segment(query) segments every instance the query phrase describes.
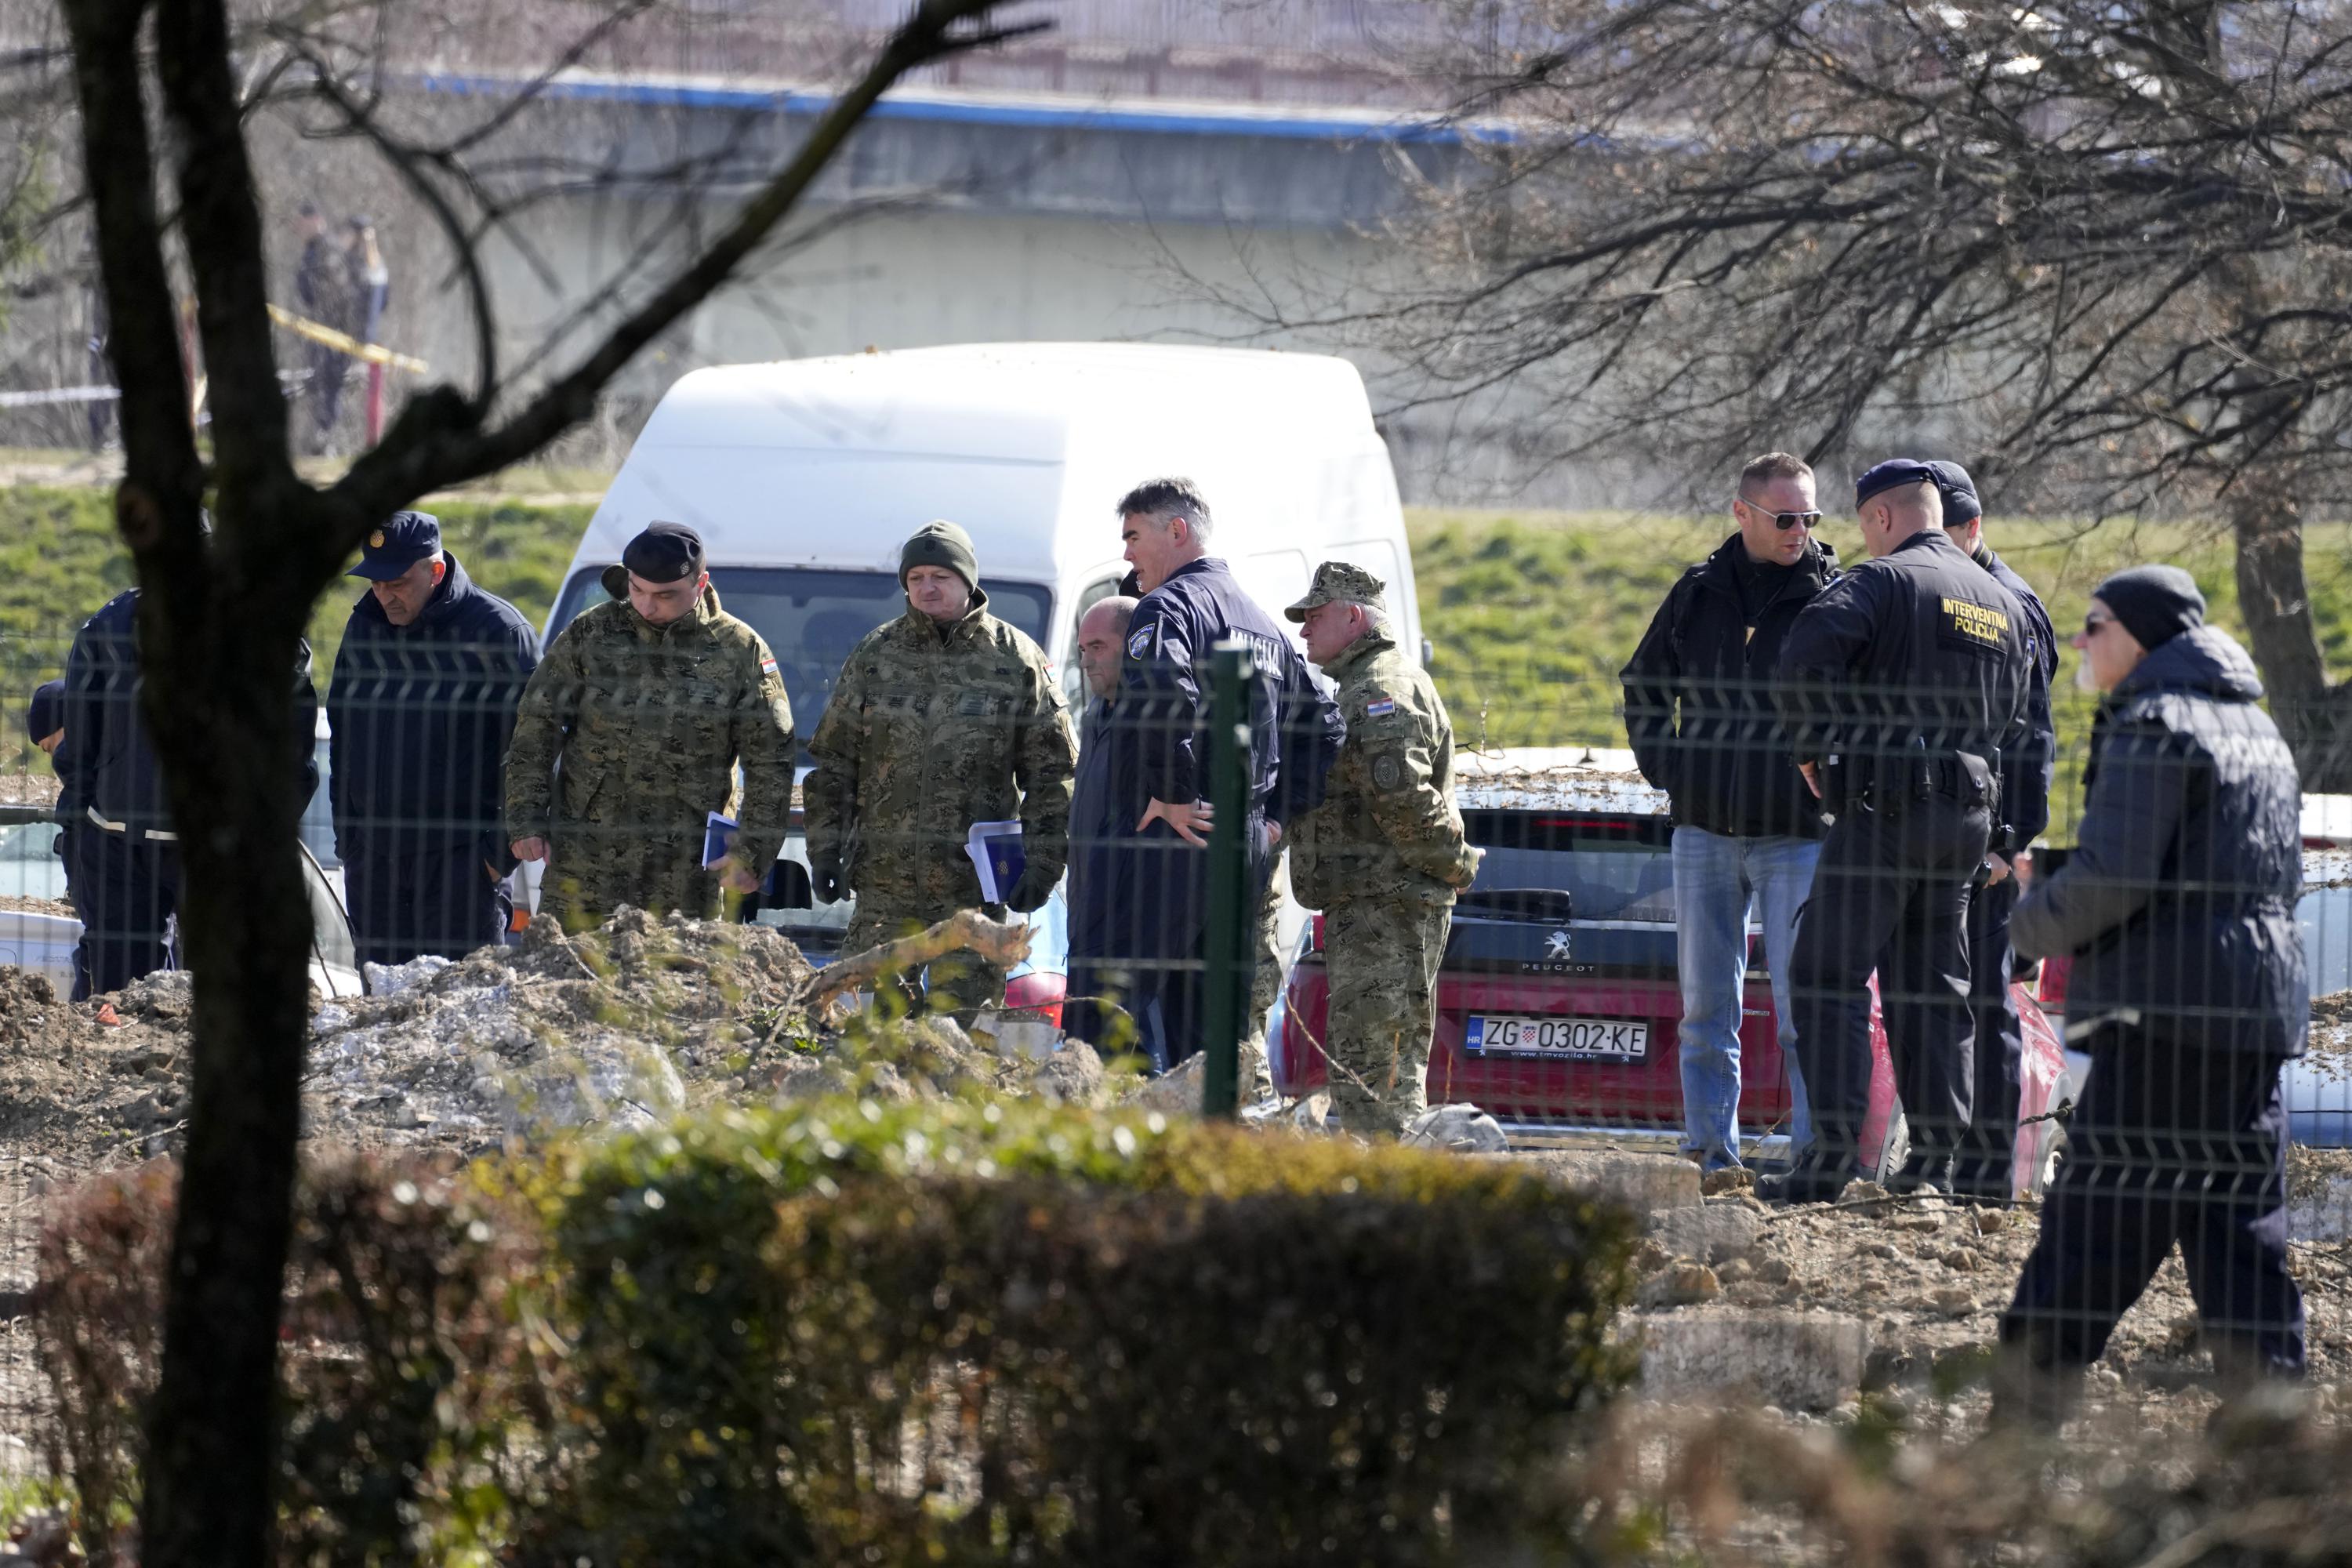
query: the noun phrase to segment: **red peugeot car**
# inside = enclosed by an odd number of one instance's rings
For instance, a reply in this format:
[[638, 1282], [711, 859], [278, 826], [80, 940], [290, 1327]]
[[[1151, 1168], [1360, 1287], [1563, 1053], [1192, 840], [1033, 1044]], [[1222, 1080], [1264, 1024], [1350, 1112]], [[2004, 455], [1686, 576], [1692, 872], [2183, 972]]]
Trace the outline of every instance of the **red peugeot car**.
[[[1439, 1008], [1426, 1085], [1430, 1103], [1474, 1103], [1500, 1121], [1515, 1142], [1586, 1137], [1678, 1139], [1683, 1126], [1674, 896], [1666, 798], [1630, 773], [1609, 772], [1549, 751], [1472, 757], [1458, 795], [1469, 840], [1487, 851], [1475, 886], [1459, 900], [1439, 980]], [[2039, 1190], [2058, 1146], [2058, 1124], [2039, 1119], [2074, 1093], [2059, 1038], [2026, 986], [2013, 984], [2026, 1044], [2015, 1185], [2020, 1194]], [[1742, 1018], [1740, 1127], [1750, 1146], [1780, 1138], [1790, 1106], [1759, 932], [1753, 927]], [[1288, 983], [1276, 1073], [1286, 1095], [1309, 1095], [1328, 1078], [1320, 1047], [1328, 987], [1318, 917], [1310, 925]], [[1904, 1141], [1885, 1040], [1874, 996], [1872, 1110], [1863, 1136], [1886, 1163], [1899, 1163]]]

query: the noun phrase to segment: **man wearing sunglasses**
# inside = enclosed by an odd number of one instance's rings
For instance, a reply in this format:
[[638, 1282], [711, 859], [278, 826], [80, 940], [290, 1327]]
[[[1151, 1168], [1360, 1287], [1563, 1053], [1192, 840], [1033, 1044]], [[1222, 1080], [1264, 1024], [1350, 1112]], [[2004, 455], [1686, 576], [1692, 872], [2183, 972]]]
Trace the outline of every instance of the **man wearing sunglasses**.
[[1801, 1149], [1811, 1136], [1805, 1088], [1798, 1068], [1788, 970], [1797, 912], [1808, 895], [1824, 827], [1820, 804], [1799, 774], [1771, 702], [1770, 679], [1785, 637], [1801, 612], [1838, 574], [1834, 553], [1812, 534], [1819, 521], [1813, 472], [1800, 458], [1776, 451], [1755, 458], [1741, 473], [1731, 508], [1738, 531], [1675, 582], [1622, 674], [1628, 731], [1643, 774], [1671, 796], [1675, 826], [1672, 847], [1682, 1011], [1677, 1044], [1686, 1117], [1683, 1152], [1709, 1171], [1741, 1165], [1738, 1109], [1741, 1083], [1740, 1027], [1749, 915], [1759, 903], [1791, 1109], [1788, 1128], [1793, 1149]]

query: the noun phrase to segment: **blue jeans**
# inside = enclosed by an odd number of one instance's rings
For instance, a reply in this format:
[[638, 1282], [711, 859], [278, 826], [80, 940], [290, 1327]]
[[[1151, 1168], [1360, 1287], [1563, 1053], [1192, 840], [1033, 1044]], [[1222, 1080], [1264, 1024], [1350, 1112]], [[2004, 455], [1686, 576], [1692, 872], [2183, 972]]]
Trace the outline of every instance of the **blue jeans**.
[[1792, 1153], [1811, 1143], [1812, 1133], [1810, 1110], [1796, 1052], [1790, 973], [1799, 911], [1809, 895], [1821, 843], [1791, 836], [1734, 837], [1684, 825], [1674, 829], [1671, 855], [1676, 913], [1682, 1016], [1677, 1036], [1685, 1115], [1685, 1152], [1696, 1153], [1706, 1170], [1739, 1165], [1738, 1112], [1740, 1087], [1739, 1028], [1748, 956], [1748, 925], [1751, 908], [1759, 903], [1764, 945], [1791, 1104], [1789, 1127]]

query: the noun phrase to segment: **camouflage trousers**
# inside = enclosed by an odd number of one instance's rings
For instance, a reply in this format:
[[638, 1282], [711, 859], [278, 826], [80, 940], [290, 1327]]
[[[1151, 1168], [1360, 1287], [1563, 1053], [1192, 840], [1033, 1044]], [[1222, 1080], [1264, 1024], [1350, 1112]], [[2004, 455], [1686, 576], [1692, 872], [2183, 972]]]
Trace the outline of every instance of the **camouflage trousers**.
[[1450, 927], [1451, 906], [1365, 900], [1337, 901], [1326, 911], [1325, 942], [1329, 994], [1325, 1044], [1332, 1106], [1345, 1131], [1360, 1135], [1394, 1137], [1426, 1107], [1425, 1076], [1434, 1026], [1436, 979]]
[[1263, 1100], [1274, 1093], [1268, 1050], [1268, 1030], [1271, 1010], [1283, 984], [1283, 964], [1278, 944], [1278, 922], [1282, 903], [1281, 848], [1277, 845], [1257, 914], [1252, 989], [1245, 1033], [1239, 1046], [1237, 1085], [1243, 1104]]
[[[1006, 984], [1006, 969], [967, 951], [940, 958], [919, 973], [902, 973], [895, 982], [910, 1005], [959, 1015], [965, 1022], [981, 1009], [1003, 1005]], [[897, 899], [860, 892], [843, 944], [843, 954], [853, 954], [914, 933], [954, 916], [961, 906], [941, 901]], [[982, 912], [1001, 921], [1006, 913], [1001, 906], [981, 906]]]
[[675, 910], [698, 919], [715, 919], [719, 915], [721, 889], [716, 876], [700, 865], [704, 831], [698, 826], [688, 832], [603, 831], [572, 828], [552, 838], [541, 892], [540, 913], [554, 915], [569, 931], [600, 925], [622, 904], [643, 909], [660, 918]]

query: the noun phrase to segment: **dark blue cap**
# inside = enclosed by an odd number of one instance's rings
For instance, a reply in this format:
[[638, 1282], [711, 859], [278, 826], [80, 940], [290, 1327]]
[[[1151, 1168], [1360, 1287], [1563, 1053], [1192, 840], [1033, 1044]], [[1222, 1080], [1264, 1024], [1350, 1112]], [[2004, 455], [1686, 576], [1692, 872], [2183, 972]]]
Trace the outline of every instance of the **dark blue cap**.
[[1948, 527], [1961, 525], [1983, 516], [1983, 509], [1972, 479], [1963, 466], [1948, 460], [1933, 460], [1925, 465], [1933, 472], [1935, 483], [1941, 493], [1945, 522]]
[[376, 581], [394, 580], [443, 548], [436, 518], [415, 510], [398, 512], [367, 536], [361, 561], [347, 574]]
[[65, 682], [60, 679], [47, 681], [36, 689], [26, 712], [27, 736], [37, 743], [62, 729], [65, 718]]
[[648, 583], [667, 584], [698, 576], [703, 567], [704, 547], [698, 531], [686, 524], [665, 521], [653, 521], [628, 543], [624, 552], [622, 562], [628, 573]]
[[1937, 476], [1929, 465], [1914, 459], [1895, 458], [1884, 461], [1865, 470], [1856, 481], [1855, 503], [1858, 509], [1877, 494], [1888, 489], [1904, 486], [1937, 482]]

